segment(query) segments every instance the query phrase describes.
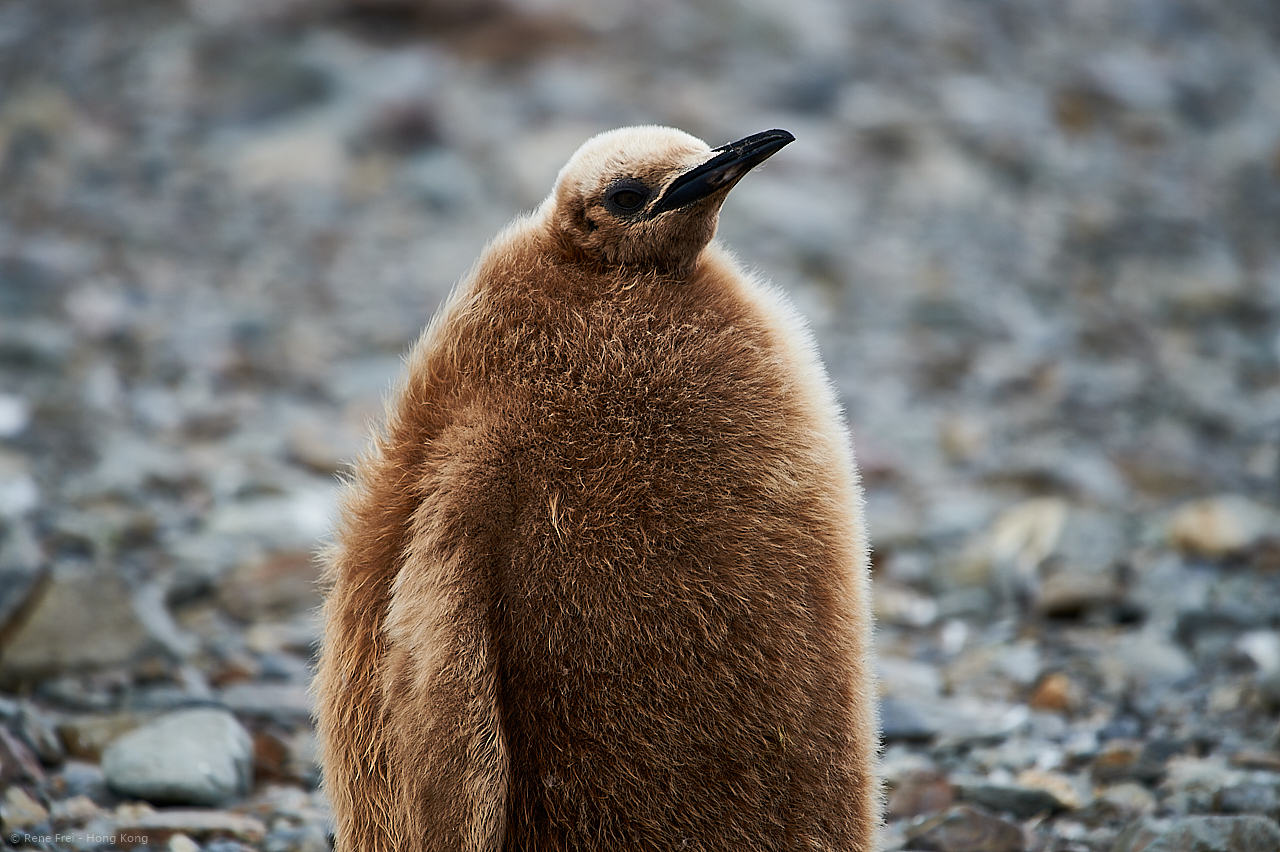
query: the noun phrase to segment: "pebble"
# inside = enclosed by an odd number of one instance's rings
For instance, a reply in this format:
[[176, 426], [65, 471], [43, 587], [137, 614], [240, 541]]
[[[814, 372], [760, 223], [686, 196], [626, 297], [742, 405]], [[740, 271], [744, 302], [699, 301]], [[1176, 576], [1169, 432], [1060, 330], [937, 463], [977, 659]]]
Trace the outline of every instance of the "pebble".
[[95, 759], [93, 763], [70, 759], [62, 765], [53, 780], [53, 787], [73, 799], [81, 796], [86, 797], [100, 804], [110, 801], [115, 797], [107, 788], [104, 774]]
[[112, 741], [143, 724], [151, 717], [147, 714], [132, 712], [66, 716], [57, 724], [57, 731], [68, 753], [73, 757], [95, 762], [99, 761], [103, 751]]
[[1273, 820], [1257, 816], [1208, 816], [1179, 819], [1152, 838], [1141, 828], [1134, 832], [1132, 839], [1118, 840], [1112, 852], [1273, 852], [1280, 847], [1280, 826]]
[[155, 841], [166, 842], [169, 837], [179, 833], [200, 841], [224, 838], [238, 840], [253, 844], [260, 843], [267, 834], [267, 827], [259, 820], [253, 817], [227, 811], [209, 810], [165, 809], [115, 817], [118, 832], [144, 836], [148, 838], [148, 845]]
[[103, 753], [102, 766], [108, 785], [118, 793], [160, 803], [218, 806], [247, 794], [252, 778], [253, 743], [250, 735], [231, 714], [222, 709], [198, 708], [166, 714], [118, 738]]
[[0, 821], [6, 830], [16, 830], [31, 829], [45, 822], [50, 814], [40, 803], [21, 787], [15, 785], [8, 788], [0, 805]]
[[1133, 782], [1122, 782], [1101, 789], [1086, 809], [1084, 818], [1091, 823], [1116, 824], [1127, 824], [1138, 818], [1152, 814], [1156, 810], [1157, 802], [1156, 795], [1143, 785]]
[[1070, 569], [1059, 569], [1042, 579], [1034, 592], [1033, 607], [1038, 614], [1052, 618], [1077, 618], [1090, 612], [1111, 610], [1119, 606], [1123, 600], [1122, 589], [1115, 574], [1109, 569], [1089, 571], [1074, 571]]
[[1280, 776], [1266, 781], [1245, 781], [1220, 789], [1215, 803], [1215, 810], [1228, 814], [1259, 814], [1280, 820]]
[[[17, 519], [0, 521], [0, 635], [6, 636], [17, 627], [25, 615], [25, 610], [38, 595], [47, 581], [48, 567], [39, 541], [29, 521]], [[0, 453], [0, 468], [3, 467], [4, 454]]]
[[1153, 821], [1143, 820], [1137, 820], [1125, 827], [1117, 836], [1110, 852], [1146, 852], [1168, 824]]
[[1069, 512], [1069, 505], [1059, 498], [1035, 498], [1017, 504], [1003, 511], [995, 518], [990, 527], [971, 542], [956, 580], [991, 584], [1010, 589], [1031, 588], [1041, 563], [1051, 555], [1057, 546]]
[[880, 713], [882, 736], [886, 742], [928, 742], [939, 734], [941, 729], [929, 721], [907, 700], [890, 697], [886, 697], [881, 700]]
[[1276, 751], [1257, 749], [1246, 749], [1234, 753], [1229, 760], [1231, 766], [1242, 769], [1261, 770], [1272, 773], [1280, 774], [1280, 752]]
[[35, 755], [28, 746], [4, 727], [0, 727], [0, 782], [7, 784], [19, 783], [38, 784], [44, 782], [44, 771]]
[[31, 415], [29, 403], [22, 396], [4, 393], [0, 393], [0, 439], [12, 438], [22, 433], [30, 423]]
[[1036, 710], [1056, 712], [1069, 712], [1083, 705], [1083, 689], [1069, 676], [1060, 672], [1051, 672], [1040, 679], [1028, 699], [1028, 706]]
[[1169, 535], [1173, 544], [1189, 553], [1212, 558], [1218, 558], [1247, 549], [1260, 541], [1264, 536], [1280, 534], [1280, 519], [1274, 511], [1238, 495], [1223, 495], [1185, 504], [1175, 512], [1169, 523]]
[[317, 824], [307, 824], [300, 827], [275, 829], [267, 837], [262, 845], [263, 852], [329, 852], [329, 842], [324, 829]]
[[52, 580], [30, 612], [6, 642], [0, 661], [0, 683], [30, 680], [82, 669], [103, 668], [133, 663], [146, 654], [159, 652], [160, 647], [136, 612], [131, 595], [118, 575], [68, 567], [55, 569]]
[[234, 684], [218, 692], [219, 702], [237, 714], [275, 719], [287, 724], [294, 724], [310, 719], [312, 714], [312, 697], [305, 683], [248, 682]]
[[9, 523], [20, 520], [39, 506], [41, 497], [38, 483], [29, 471], [27, 464], [19, 457], [5, 453], [0, 455], [0, 518]]
[[319, 567], [313, 553], [304, 550], [279, 553], [260, 559], [240, 564], [226, 576], [219, 591], [219, 597], [226, 611], [245, 622], [261, 621], [279, 615], [314, 610], [321, 602], [319, 587]]
[[1135, 778], [1145, 781], [1154, 781], [1162, 772], [1164, 767], [1149, 767], [1140, 765], [1144, 744], [1137, 740], [1118, 740], [1111, 740], [1101, 749], [1092, 762], [1091, 773], [1095, 783], [1111, 783], [1131, 778]]
[[294, 733], [272, 726], [254, 734], [255, 766], [255, 778], [259, 781], [285, 781], [311, 787], [317, 786], [319, 782], [318, 756], [314, 736], [305, 731]]
[[1193, 675], [1195, 671], [1194, 665], [1185, 652], [1176, 646], [1160, 626], [1153, 623], [1134, 633], [1120, 638], [1115, 644], [1113, 651], [1115, 661], [1123, 667], [1126, 678], [1142, 687], [1153, 691], [1165, 687], [1172, 687]]
[[194, 840], [184, 833], [178, 832], [171, 835], [168, 839], [166, 846], [168, 852], [200, 852], [200, 846]]
[[83, 825], [103, 814], [102, 808], [88, 796], [80, 794], [53, 803], [50, 814], [53, 825], [62, 827]]
[[1033, 817], [1051, 815], [1065, 809], [1064, 803], [1055, 795], [1047, 790], [1013, 785], [981, 783], [977, 784], [957, 784], [955, 788], [957, 800], [976, 805], [993, 812], [1009, 815], [1020, 820], [1027, 820]]
[[20, 708], [12, 723], [13, 729], [21, 741], [28, 746], [44, 766], [56, 766], [62, 762], [65, 753], [61, 740], [47, 718], [28, 704]]
[[907, 831], [908, 848], [928, 852], [1024, 852], [1028, 847], [1028, 840], [1020, 826], [979, 809], [964, 805], [958, 805], [937, 816], [928, 819]]
[[937, 813], [950, 807], [956, 799], [955, 789], [945, 775], [933, 769], [918, 769], [908, 773], [894, 784], [887, 799], [887, 815], [891, 820], [908, 818]]
[[[1032, 767], [1019, 772], [1015, 780], [1021, 787], [1046, 792], [1056, 801], [1055, 810], [1077, 810], [1085, 803], [1088, 786], [1081, 776], [1068, 775], [1051, 770]], [[1040, 763], [1057, 763], [1056, 757], [1052, 760], [1045, 760], [1042, 752]]]
[[1222, 792], [1240, 782], [1242, 773], [1226, 766], [1224, 761], [1214, 758], [1180, 756], [1169, 759], [1166, 777], [1160, 786], [1165, 795], [1165, 806], [1180, 814], [1205, 814], [1215, 812]]
[[1097, 783], [1113, 783], [1121, 781], [1132, 780], [1147, 784], [1154, 784], [1165, 776], [1170, 759], [1183, 750], [1184, 745], [1176, 741], [1154, 740], [1145, 741], [1118, 739], [1107, 743], [1094, 758], [1091, 769], [1092, 778]]

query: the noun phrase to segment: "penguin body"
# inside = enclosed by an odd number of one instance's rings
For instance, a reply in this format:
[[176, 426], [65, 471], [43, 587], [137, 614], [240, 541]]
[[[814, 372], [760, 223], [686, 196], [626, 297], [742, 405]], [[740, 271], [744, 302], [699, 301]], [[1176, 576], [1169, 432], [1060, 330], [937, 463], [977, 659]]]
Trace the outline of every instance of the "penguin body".
[[544, 206], [498, 235], [412, 351], [382, 436], [357, 469], [327, 568], [326, 632], [316, 684], [325, 781], [335, 814], [338, 852], [389, 850], [872, 850], [880, 811], [866, 547], [856, 473], [840, 413], [809, 333], [779, 293], [745, 272], [712, 239], [719, 205], [737, 178], [792, 139], [774, 130], [713, 151], [693, 137], [666, 128], [630, 128], [592, 138], [569, 162]]

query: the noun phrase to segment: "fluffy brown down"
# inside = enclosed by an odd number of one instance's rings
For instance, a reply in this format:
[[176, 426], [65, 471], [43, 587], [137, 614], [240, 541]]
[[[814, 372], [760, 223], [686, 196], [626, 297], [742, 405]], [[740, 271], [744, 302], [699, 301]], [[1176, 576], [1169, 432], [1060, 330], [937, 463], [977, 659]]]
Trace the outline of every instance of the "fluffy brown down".
[[[335, 814], [338, 852], [397, 850], [853, 850], [872, 851], [880, 812], [866, 552], [859, 487], [839, 410], [806, 330], [780, 296], [742, 271], [711, 239], [720, 200], [681, 216], [711, 218], [706, 236], [670, 265], [605, 256], [582, 243], [567, 211], [611, 176], [572, 191], [568, 166], [551, 200], [496, 239], [417, 344], [377, 445], [359, 465], [327, 566], [326, 633], [316, 684], [325, 781]], [[672, 175], [710, 150], [673, 135]], [[588, 158], [578, 168], [610, 169]]]

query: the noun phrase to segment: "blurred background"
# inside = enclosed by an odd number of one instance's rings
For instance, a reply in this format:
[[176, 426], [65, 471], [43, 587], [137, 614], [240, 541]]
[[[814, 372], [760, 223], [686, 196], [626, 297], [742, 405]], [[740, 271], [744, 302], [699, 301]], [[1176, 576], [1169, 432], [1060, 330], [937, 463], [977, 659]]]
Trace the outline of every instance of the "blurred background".
[[[544, 197], [564, 160], [593, 132], [634, 123], [676, 125], [716, 145], [777, 126], [799, 139], [733, 191], [719, 235], [790, 294], [811, 322], [846, 411], [863, 471], [873, 547], [891, 816], [887, 848], [953, 849], [956, 831], [977, 830], [986, 850], [1124, 850], [1201, 814], [1227, 815], [1265, 839], [1280, 809], [1280, 5], [1270, 0], [696, 0], [2, 0], [0, 14], [0, 809], [6, 843], [35, 846], [42, 830], [68, 831], [67, 849], [140, 826], [158, 849], [326, 849], [326, 806], [317, 782], [306, 682], [318, 632], [315, 554], [333, 520], [340, 476], [358, 452], [412, 341], [494, 232]], [[221, 781], [175, 781], [153, 767], [190, 764], [209, 738], [234, 759]], [[212, 807], [183, 818], [138, 802]]]

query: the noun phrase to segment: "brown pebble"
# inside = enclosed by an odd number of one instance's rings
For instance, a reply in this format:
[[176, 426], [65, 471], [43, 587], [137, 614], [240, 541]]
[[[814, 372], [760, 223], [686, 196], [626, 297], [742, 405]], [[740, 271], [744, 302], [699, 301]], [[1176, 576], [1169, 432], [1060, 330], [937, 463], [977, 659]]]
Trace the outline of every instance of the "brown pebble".
[[1259, 750], [1242, 750], [1233, 754], [1230, 759], [1230, 765], [1236, 768], [1251, 770], [1259, 770], [1280, 773], [1280, 752]]
[[288, 742], [275, 730], [263, 730], [254, 734], [254, 766], [255, 780], [260, 783], [266, 781], [281, 781], [290, 780], [291, 776], [288, 770], [290, 758], [290, 750]]
[[93, 762], [99, 762], [103, 750], [111, 741], [143, 724], [149, 718], [145, 714], [125, 712], [108, 714], [70, 717], [58, 724], [57, 731], [68, 754], [72, 757]]
[[1036, 710], [1055, 712], [1063, 712], [1074, 708], [1078, 691], [1070, 678], [1061, 672], [1046, 674], [1037, 684], [1028, 700], [1029, 707]]
[[1127, 740], [1113, 740], [1106, 745], [1093, 761], [1092, 776], [1093, 783], [1104, 784], [1130, 779], [1142, 752], [1142, 742]]
[[955, 793], [952, 785], [944, 774], [935, 770], [923, 769], [910, 772], [896, 785], [888, 797], [887, 810], [888, 816], [893, 819], [899, 819], [941, 812], [952, 805], [955, 799]]

